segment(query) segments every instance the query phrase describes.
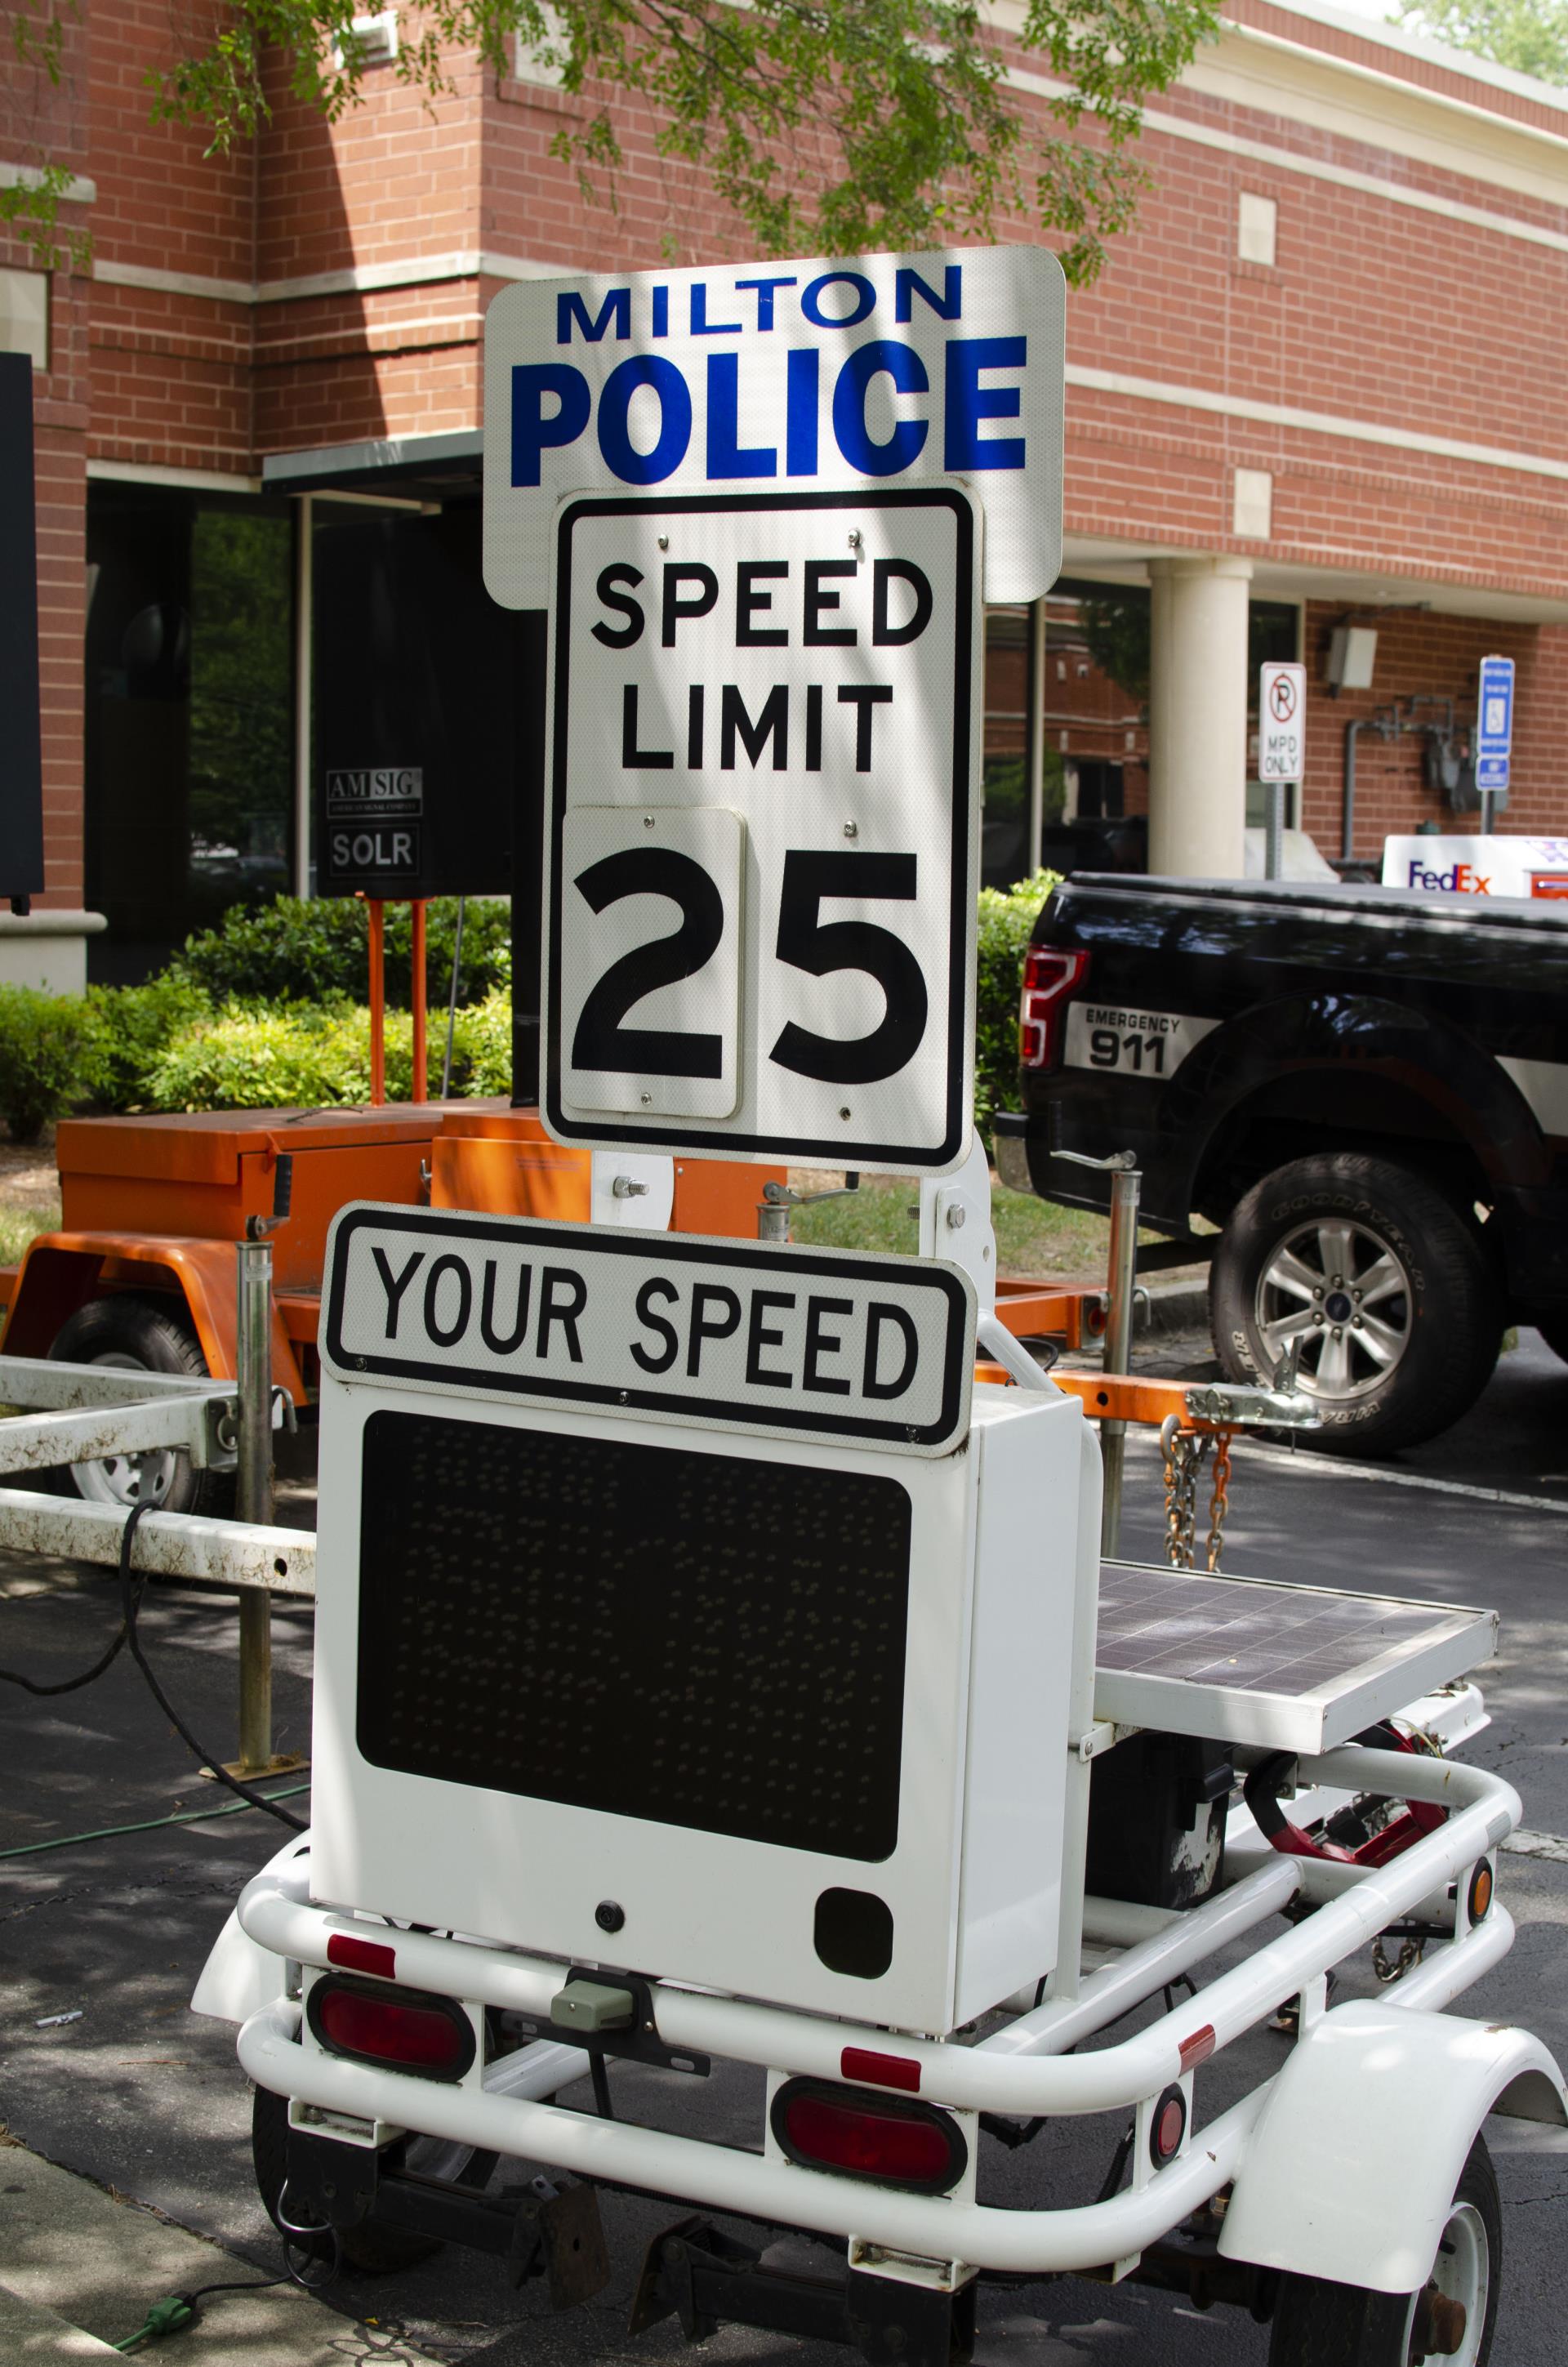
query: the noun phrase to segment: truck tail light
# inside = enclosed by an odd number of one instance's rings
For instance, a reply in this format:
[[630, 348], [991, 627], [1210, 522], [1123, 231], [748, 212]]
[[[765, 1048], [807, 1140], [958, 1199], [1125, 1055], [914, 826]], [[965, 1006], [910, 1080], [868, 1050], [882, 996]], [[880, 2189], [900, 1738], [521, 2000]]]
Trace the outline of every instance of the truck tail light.
[[967, 2163], [967, 2146], [958, 2124], [937, 2108], [813, 2080], [787, 2081], [775, 2094], [772, 2110], [773, 2134], [788, 2158], [798, 2165], [929, 2193], [947, 2191], [961, 2180]]
[[1062, 1055], [1062, 1034], [1066, 1006], [1084, 983], [1090, 964], [1088, 953], [1032, 946], [1026, 956], [1021, 1006], [1020, 1057], [1023, 1070], [1041, 1072], [1059, 1066]]
[[436, 1995], [393, 1988], [382, 1982], [333, 1976], [312, 1985], [306, 2008], [310, 2029], [323, 2048], [335, 2056], [388, 2066], [420, 2077], [446, 2080], [459, 2080], [472, 2065], [477, 2048], [473, 2027], [457, 2001]]

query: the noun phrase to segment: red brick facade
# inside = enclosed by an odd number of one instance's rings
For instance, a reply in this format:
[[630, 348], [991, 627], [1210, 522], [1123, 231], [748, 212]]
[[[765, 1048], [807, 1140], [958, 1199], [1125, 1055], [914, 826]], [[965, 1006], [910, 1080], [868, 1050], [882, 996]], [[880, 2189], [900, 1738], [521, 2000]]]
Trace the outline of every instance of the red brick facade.
[[[1142, 153], [1153, 179], [1136, 231], [1117, 242], [1100, 286], [1070, 300], [1066, 505], [1069, 571], [1135, 579], [1156, 551], [1235, 552], [1253, 560], [1257, 596], [1303, 602], [1303, 646], [1314, 681], [1304, 818], [1326, 853], [1337, 854], [1345, 721], [1416, 694], [1472, 698], [1477, 658], [1492, 647], [1520, 662], [1517, 787], [1507, 828], [1568, 828], [1554, 762], [1568, 685], [1568, 380], [1560, 363], [1568, 232], [1568, 109], [1369, 35], [1363, 40], [1265, 0], [1237, 0], [1240, 20], [1153, 109]], [[481, 313], [509, 275], [739, 257], [746, 243], [696, 177], [661, 164], [643, 117], [629, 118], [617, 210], [589, 207], [548, 146], [571, 100], [530, 81], [494, 83], [459, 60], [451, 94], [431, 107], [382, 69], [367, 76], [367, 103], [330, 127], [274, 80], [272, 119], [254, 145], [209, 158], [202, 134], [149, 124], [143, 74], [172, 40], [163, 0], [99, 0], [73, 28], [51, 147], [96, 184], [96, 201], [73, 210], [95, 240], [94, 277], [56, 276], [50, 370], [37, 380], [51, 903], [80, 901], [83, 522], [87, 465], [253, 477], [268, 453], [473, 427], [479, 422]], [[1357, 852], [1372, 855], [1383, 832], [1444, 811], [1421, 783], [1419, 742], [1360, 737]], [[1375, 689], [1331, 700], [1321, 675], [1328, 628], [1346, 614], [1371, 622], [1383, 601]], [[1238, 254], [1237, 204], [1244, 194], [1276, 206], [1273, 265]], [[1236, 534], [1236, 470], [1272, 480], [1268, 536]], [[1507, 349], [1483, 364], [1474, 326], [1482, 289], [1506, 310]], [[1037, 60], [1021, 60], [1021, 106], [1043, 109]]]

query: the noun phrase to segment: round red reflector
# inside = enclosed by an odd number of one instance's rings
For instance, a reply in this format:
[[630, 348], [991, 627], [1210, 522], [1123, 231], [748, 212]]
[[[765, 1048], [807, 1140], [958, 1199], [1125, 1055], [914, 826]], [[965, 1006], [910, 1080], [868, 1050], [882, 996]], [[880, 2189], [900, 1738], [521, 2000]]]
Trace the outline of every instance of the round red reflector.
[[802, 2084], [781, 2090], [773, 2106], [774, 2132], [789, 2157], [804, 2165], [925, 2191], [944, 2191], [959, 2180], [967, 2157], [962, 2134], [947, 2117], [931, 2108], [895, 2106], [879, 2100]]
[[374, 1993], [366, 1985], [329, 1982], [317, 1984], [310, 1995], [310, 2023], [317, 2036], [328, 2050], [433, 2077], [460, 2078], [474, 2059], [474, 2036], [467, 2017], [456, 2007], [435, 1999]]
[[1173, 2086], [1165, 2090], [1156, 2107], [1150, 2127], [1150, 2154], [1156, 2167], [1163, 2167], [1177, 2157], [1186, 2130], [1187, 2114], [1186, 2099], [1180, 2088]]

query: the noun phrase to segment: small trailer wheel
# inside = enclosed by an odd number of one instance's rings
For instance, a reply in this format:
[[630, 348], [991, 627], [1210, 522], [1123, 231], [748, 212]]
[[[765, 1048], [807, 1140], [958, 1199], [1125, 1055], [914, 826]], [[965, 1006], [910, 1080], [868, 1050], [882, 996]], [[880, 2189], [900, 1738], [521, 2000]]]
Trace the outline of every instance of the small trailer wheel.
[[[158, 1300], [126, 1293], [91, 1300], [67, 1319], [51, 1345], [50, 1357], [64, 1362], [205, 1379], [209, 1369], [182, 1302]], [[170, 1448], [58, 1467], [49, 1478], [55, 1492], [127, 1510], [145, 1501], [156, 1510], [186, 1514], [220, 1513], [231, 1509], [231, 1485], [222, 1473], [195, 1469], [186, 1454]]]
[[1269, 2367], [1419, 2367], [1419, 2361], [1450, 2361], [1453, 2367], [1485, 2367], [1492, 2351], [1503, 2258], [1500, 2203], [1495, 2175], [1484, 2140], [1476, 2137], [1453, 2196], [1430, 2282], [1419, 2293], [1396, 2296], [1315, 2278], [1284, 2275], [1273, 2319]]
[[[339, 2232], [344, 2261], [367, 2273], [392, 2273], [419, 2264], [441, 2248], [439, 2240], [369, 2220]], [[277, 2211], [287, 2175], [288, 2100], [258, 2087], [253, 2101], [253, 2164], [259, 2195], [275, 2226], [280, 2226]], [[382, 2158], [387, 2169], [401, 2169], [452, 2183], [485, 2186], [499, 2157], [412, 2135], [389, 2146]], [[310, 2259], [329, 2257], [331, 2240], [324, 2233], [318, 2242], [297, 2237], [292, 2239], [296, 2251]]]

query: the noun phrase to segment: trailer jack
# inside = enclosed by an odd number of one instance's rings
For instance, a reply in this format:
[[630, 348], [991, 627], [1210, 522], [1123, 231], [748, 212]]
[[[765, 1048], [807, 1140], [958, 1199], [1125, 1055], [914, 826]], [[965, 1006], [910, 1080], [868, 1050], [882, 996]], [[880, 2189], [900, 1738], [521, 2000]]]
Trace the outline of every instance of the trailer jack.
[[833, 2342], [857, 2349], [876, 2367], [964, 2367], [974, 2348], [976, 2282], [973, 2278], [954, 2292], [837, 2266], [822, 2274], [765, 2263], [763, 2255], [696, 2215], [677, 2222], [652, 2241], [645, 2257], [627, 2328], [635, 2336], [671, 2314], [678, 2317], [687, 2342], [705, 2340], [724, 2322], [745, 2324], [804, 2339]]

